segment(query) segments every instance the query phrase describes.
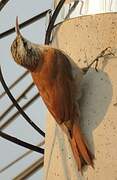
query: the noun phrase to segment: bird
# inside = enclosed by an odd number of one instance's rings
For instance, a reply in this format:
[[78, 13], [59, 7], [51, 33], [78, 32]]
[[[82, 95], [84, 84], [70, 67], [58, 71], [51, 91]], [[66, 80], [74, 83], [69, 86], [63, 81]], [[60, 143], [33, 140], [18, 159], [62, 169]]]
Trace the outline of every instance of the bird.
[[16, 37], [11, 46], [11, 53], [14, 60], [17, 64], [22, 66], [28, 70], [31, 74], [33, 80], [39, 91], [39, 93], [43, 100], [49, 111], [52, 115], [57, 123], [67, 136], [75, 159], [78, 171], [82, 173], [82, 170], [85, 165], [91, 165], [94, 169], [94, 155], [90, 151], [87, 144], [80, 127], [80, 115], [79, 100], [81, 96], [81, 84], [84, 74], [87, 69], [84, 70], [78, 67], [72, 59], [62, 50], [52, 47], [49, 45], [41, 45], [33, 43], [23, 37], [21, 33], [19, 28], [18, 17], [16, 19], [16, 28], [15, 26], [16, 33]]

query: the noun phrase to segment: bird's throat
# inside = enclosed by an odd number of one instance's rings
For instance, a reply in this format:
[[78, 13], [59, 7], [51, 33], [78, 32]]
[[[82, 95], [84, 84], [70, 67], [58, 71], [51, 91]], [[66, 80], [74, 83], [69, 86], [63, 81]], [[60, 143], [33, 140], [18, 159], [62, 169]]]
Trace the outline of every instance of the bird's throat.
[[36, 69], [41, 59], [41, 55], [37, 49], [30, 48], [32, 49], [28, 49], [23, 52], [24, 51], [18, 51], [15, 57], [14, 58], [17, 63], [18, 64], [22, 66], [32, 72], [33, 71]]
[[29, 70], [30, 71], [34, 71], [38, 65], [40, 57], [39, 58], [39, 54], [38, 56], [32, 55], [34, 56], [30, 55], [32, 56], [25, 56], [22, 60], [20, 65]]

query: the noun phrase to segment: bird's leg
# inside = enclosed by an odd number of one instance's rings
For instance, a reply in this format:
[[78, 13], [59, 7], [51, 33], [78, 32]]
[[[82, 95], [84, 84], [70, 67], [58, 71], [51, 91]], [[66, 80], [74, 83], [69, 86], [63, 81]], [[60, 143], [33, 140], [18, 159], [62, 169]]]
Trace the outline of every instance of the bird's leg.
[[87, 67], [82, 68], [83, 73], [86, 74], [94, 63], [96, 62], [95, 69], [97, 72], [98, 70], [97, 71], [98, 61], [100, 59], [95, 58]]
[[[95, 65], [95, 69], [98, 73], [98, 63], [100, 58], [104, 58], [110, 55], [114, 56], [114, 53], [111, 52], [111, 50], [108, 50], [112, 47], [108, 47], [102, 51], [101, 52], [88, 66], [82, 69], [84, 73], [85, 74], [86, 74], [93, 64], [96, 63]], [[108, 51], [108, 52], [107, 53], [107, 51]]]

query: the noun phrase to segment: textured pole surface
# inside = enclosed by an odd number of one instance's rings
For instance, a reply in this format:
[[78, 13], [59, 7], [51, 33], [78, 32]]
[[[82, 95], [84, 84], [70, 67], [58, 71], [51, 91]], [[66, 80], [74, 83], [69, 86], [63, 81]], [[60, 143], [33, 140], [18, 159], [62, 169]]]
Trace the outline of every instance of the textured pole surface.
[[81, 116], [81, 120], [80, 122], [82, 131], [88, 143], [90, 150], [94, 153], [96, 158], [94, 162], [95, 164], [95, 170], [90, 167], [86, 167], [83, 172], [83, 176], [79, 173], [78, 173], [75, 161], [72, 154], [70, 146], [66, 137], [61, 130], [56, 124], [50, 114], [48, 116], [46, 131], [45, 156], [45, 179], [49, 180], [53, 179], [58, 180], [111, 180], [109, 179], [116, 180], [117, 178], [117, 13], [106, 13], [102, 14], [80, 17], [72, 19], [65, 22], [57, 27], [54, 33], [54, 39], [53, 46], [61, 49], [67, 53], [80, 67], [84, 67], [92, 61], [98, 56], [101, 51], [110, 46], [112, 50], [115, 54], [115, 58], [111, 56], [106, 58], [101, 58], [99, 62], [99, 72], [95, 72], [94, 68], [91, 69], [84, 78], [82, 85], [82, 97], [80, 101]]

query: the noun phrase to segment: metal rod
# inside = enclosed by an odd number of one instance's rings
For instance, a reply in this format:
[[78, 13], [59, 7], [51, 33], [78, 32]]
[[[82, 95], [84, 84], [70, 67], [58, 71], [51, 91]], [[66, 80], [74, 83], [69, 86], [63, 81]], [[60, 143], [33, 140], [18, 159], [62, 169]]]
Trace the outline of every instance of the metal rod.
[[[22, 101], [21, 100], [26, 94], [27, 93], [31, 90], [34, 85], [34, 83], [31, 83], [20, 95], [17, 99], [16, 97], [16, 101], [18, 102]], [[0, 121], [11, 111], [14, 106], [13, 104], [11, 105], [4, 111], [0, 117]]]
[[[21, 80], [29, 73], [29, 71], [25, 71], [20, 77], [13, 82], [14, 83], [9, 86], [9, 90], [10, 90]], [[4, 91], [0, 96], [1, 99], [6, 93], [6, 91]]]
[[[18, 110], [17, 112], [12, 115], [4, 124], [0, 126], [0, 130], [2, 130], [6, 128], [16, 117], [20, 114]], [[31, 104], [39, 97], [38, 93], [33, 97], [25, 104], [21, 107], [24, 111], [30, 104]]]
[[1, 0], [0, 3], [0, 12], [4, 7], [10, 0]]
[[54, 26], [55, 21], [63, 5], [65, 1], [66, 0], [60, 0], [60, 1], [57, 6], [51, 18], [46, 32], [45, 43], [45, 44], [49, 44], [50, 42], [50, 38], [52, 30]]
[[[50, 9], [47, 10], [35, 16], [20, 24], [19, 27], [21, 29], [31, 24], [44, 17], [45, 17], [48, 12], [52, 10]], [[1, 39], [15, 32], [15, 27], [12, 28], [6, 31], [1, 33], [0, 35], [0, 39]]]
[[14, 176], [13, 180], [21, 180], [25, 179], [29, 177], [33, 174], [39, 169], [43, 167], [44, 163], [44, 157], [41, 158], [35, 162], [30, 166], [25, 169], [25, 170], [15, 177]]
[[8, 135], [8, 134], [1, 131], [0, 132], [0, 136], [5, 139], [11, 142], [21, 146], [32, 150], [36, 152], [38, 152], [42, 154], [44, 154], [44, 149], [41, 148], [28, 143], [16, 138], [17, 137], [14, 137], [10, 135]]
[[31, 126], [40, 134], [44, 137], [45, 137], [45, 133], [34, 123], [22, 109], [12, 95], [9, 90], [5, 82], [2, 74], [1, 67], [0, 68], [0, 80], [2, 84], [2, 85], [7, 93], [7, 94], [13, 103], [20, 113]]
[[[0, 172], [1, 174], [3, 172], [15, 164], [19, 161], [21, 160], [33, 152], [32, 150], [29, 150], [27, 151], [16, 159], [11, 162], [6, 166], [1, 169]], [[44, 140], [38, 144], [37, 147], [39, 147], [43, 145], [44, 145], [45, 141]]]

